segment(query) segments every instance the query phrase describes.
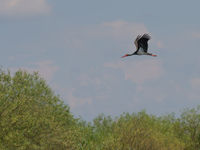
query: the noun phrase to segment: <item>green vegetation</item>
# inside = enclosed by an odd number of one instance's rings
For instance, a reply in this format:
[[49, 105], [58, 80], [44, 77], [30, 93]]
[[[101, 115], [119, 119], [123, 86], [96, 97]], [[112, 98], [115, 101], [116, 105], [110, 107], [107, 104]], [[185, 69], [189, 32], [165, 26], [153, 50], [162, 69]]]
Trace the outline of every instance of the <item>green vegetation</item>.
[[193, 109], [187, 109], [182, 112], [181, 116], [177, 118], [174, 114], [159, 117], [147, 114], [145, 111], [131, 114], [125, 113], [118, 117], [112, 118], [109, 116], [100, 115], [90, 123], [74, 118], [70, 112], [69, 107], [62, 102], [58, 96], [56, 96], [43, 79], [40, 78], [37, 73], [30, 74], [19, 70], [12, 76], [9, 71], [7, 72], [1, 70], [0, 73], [0, 149], [3, 150], [200, 150], [200, 106]]

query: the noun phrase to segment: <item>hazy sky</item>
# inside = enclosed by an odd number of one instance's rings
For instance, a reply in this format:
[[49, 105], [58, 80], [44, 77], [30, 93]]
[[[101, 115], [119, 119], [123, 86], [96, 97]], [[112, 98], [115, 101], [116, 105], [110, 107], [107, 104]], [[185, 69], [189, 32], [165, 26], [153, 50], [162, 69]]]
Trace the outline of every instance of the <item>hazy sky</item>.
[[[200, 103], [200, 50], [199, 46], [200, 40], [200, 0], [140, 0], [74, 0], [0, 0], [0, 65], [4, 69], [9, 69], [15, 71], [20, 68], [25, 69], [30, 72], [37, 71], [44, 77], [55, 92], [70, 106], [72, 113], [76, 116], [80, 116], [86, 120], [90, 120], [101, 113], [114, 116], [119, 115], [124, 112], [136, 112], [146, 109], [147, 112], [158, 115], [173, 112], [179, 113], [183, 108], [190, 107], [194, 107]], [[158, 55], [158, 57], [140, 56], [134, 56], [121, 59], [122, 55], [135, 51], [134, 41], [137, 34], [149, 33], [152, 38], [149, 42], [149, 51]]]

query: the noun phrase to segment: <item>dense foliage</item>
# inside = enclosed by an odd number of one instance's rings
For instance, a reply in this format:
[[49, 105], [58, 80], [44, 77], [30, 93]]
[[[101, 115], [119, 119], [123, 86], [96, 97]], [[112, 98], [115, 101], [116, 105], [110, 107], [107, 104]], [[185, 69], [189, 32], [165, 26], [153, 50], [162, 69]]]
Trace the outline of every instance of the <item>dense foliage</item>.
[[58, 149], [60, 150], [69, 148], [70, 149], [77, 149], [76, 143], [79, 139], [80, 132], [78, 131], [78, 127], [76, 127], [76, 121], [70, 113], [69, 108], [60, 101], [59, 97], [55, 96], [51, 90], [46, 84], [44, 80], [40, 79], [36, 73], [32, 75], [25, 72], [21, 71], [16, 72], [12, 78], [9, 72], [7, 73], [1, 71], [0, 76], [0, 149], [4, 150], [8, 149], [10, 150], [21, 149], [19, 150], [28, 149], [46, 149], [51, 150]]
[[200, 105], [193, 109], [185, 109], [180, 116], [176, 118], [174, 114], [158, 117], [154, 115], [150, 115], [143, 111], [131, 114], [125, 113], [118, 117], [112, 118], [109, 116], [100, 115], [90, 123], [74, 118], [70, 112], [69, 107], [62, 102], [58, 96], [56, 96], [43, 79], [40, 78], [37, 73], [30, 74], [23, 71], [18, 71], [12, 76], [9, 71], [7, 72], [1, 70], [0, 73], [0, 149], [5, 150], [200, 150]]

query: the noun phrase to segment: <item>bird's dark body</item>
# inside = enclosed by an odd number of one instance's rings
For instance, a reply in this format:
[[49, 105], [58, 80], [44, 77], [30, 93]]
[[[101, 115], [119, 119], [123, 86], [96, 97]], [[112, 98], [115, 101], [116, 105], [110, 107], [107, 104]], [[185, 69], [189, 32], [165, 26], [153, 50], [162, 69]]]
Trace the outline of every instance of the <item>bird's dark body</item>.
[[147, 43], [149, 39], [145, 38], [141, 38], [138, 42], [138, 47], [142, 47], [145, 52], [147, 52], [148, 48], [148, 43]]

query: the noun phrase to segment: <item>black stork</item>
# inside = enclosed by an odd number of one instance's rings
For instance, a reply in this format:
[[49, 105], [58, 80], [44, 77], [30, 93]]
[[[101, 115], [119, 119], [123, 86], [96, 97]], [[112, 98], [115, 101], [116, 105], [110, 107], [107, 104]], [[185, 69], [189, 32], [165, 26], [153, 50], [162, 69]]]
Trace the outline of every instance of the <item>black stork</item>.
[[136, 47], [136, 51], [134, 53], [130, 54], [126, 54], [123, 56], [121, 57], [123, 58], [128, 56], [137, 55], [144, 55], [155, 56], [153, 57], [158, 56], [151, 53], [148, 53], [148, 40], [152, 39], [151, 38], [148, 34], [143, 34], [145, 35], [140, 36], [142, 35], [138, 35], [134, 42], [134, 43]]

